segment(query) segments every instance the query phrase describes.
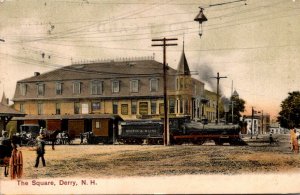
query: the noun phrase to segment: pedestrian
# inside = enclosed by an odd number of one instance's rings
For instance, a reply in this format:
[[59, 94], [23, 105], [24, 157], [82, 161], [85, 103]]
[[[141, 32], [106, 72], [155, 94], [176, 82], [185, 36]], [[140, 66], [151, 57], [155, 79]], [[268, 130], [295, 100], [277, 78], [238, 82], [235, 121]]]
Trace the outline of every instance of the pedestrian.
[[80, 144], [83, 144], [83, 133], [80, 133]]
[[295, 134], [294, 132], [294, 128], [291, 128], [290, 131], [290, 147], [292, 151], [293, 149], [293, 142]]
[[274, 142], [272, 134], [274, 133], [271, 131], [270, 130], [269, 139], [269, 143], [272, 144]]
[[298, 136], [298, 135], [296, 131], [296, 129], [294, 129], [293, 145], [293, 149], [295, 154], [298, 154], [299, 152]]
[[45, 151], [45, 141], [43, 140], [44, 136], [45, 135], [41, 134], [37, 137], [37, 156], [35, 166], [37, 168], [39, 164], [39, 159], [41, 158], [44, 168], [46, 165], [44, 157]]

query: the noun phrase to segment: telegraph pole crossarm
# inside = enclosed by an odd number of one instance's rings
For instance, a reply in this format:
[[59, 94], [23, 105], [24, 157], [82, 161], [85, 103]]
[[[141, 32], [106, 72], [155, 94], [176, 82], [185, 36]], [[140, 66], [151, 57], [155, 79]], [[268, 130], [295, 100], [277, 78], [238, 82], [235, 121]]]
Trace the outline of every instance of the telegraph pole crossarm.
[[164, 140], [164, 145], [170, 145], [169, 132], [169, 126], [168, 113], [167, 94], [167, 78], [166, 74], [167, 70], [166, 63], [166, 47], [169, 46], [177, 46], [177, 44], [175, 43], [171, 43], [167, 44], [167, 41], [175, 41], [179, 39], [175, 38], [165, 38], [165, 37], [162, 39], [152, 39], [153, 42], [160, 41], [164, 42], [161, 44], [152, 44], [152, 46], [162, 46], [163, 48], [163, 71], [164, 89]]
[[217, 74], [217, 77], [210, 77], [212, 78], [216, 78], [217, 80], [217, 100], [216, 113], [217, 121], [216, 119], [216, 124], [220, 123], [219, 122], [219, 80], [222, 78], [228, 78], [226, 76], [224, 77], [220, 77], [219, 75], [219, 71]]

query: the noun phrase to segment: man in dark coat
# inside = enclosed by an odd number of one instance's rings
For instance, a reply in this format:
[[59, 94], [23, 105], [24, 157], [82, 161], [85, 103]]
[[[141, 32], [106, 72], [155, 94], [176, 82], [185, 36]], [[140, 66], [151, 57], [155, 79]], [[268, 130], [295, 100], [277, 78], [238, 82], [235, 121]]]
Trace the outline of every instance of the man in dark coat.
[[44, 168], [46, 165], [44, 157], [45, 151], [45, 141], [43, 139], [44, 137], [42, 133], [41, 135], [37, 137], [37, 145], [38, 143], [37, 150], [37, 156], [35, 166], [37, 168], [39, 164], [39, 160], [41, 157], [42, 161]]

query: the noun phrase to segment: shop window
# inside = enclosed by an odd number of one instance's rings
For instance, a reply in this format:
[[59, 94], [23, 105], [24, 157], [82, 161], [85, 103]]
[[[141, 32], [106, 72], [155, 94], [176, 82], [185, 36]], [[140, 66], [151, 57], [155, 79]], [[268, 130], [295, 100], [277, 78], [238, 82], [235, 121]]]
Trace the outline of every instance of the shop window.
[[128, 115], [128, 104], [122, 104], [121, 107], [121, 114], [124, 115]]

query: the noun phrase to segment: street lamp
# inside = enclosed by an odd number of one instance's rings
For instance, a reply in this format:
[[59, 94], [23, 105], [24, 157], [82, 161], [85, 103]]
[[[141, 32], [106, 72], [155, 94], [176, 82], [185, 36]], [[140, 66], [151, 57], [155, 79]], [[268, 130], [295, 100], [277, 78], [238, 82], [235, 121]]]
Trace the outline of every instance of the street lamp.
[[200, 7], [199, 6], [200, 10], [199, 13], [197, 15], [194, 19], [194, 21], [200, 22], [199, 23], [199, 35], [201, 39], [202, 33], [202, 23], [207, 21], [207, 19], [205, 15], [203, 13], [204, 8]]

